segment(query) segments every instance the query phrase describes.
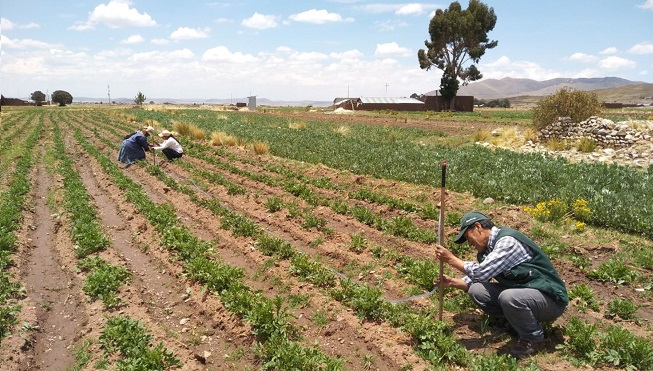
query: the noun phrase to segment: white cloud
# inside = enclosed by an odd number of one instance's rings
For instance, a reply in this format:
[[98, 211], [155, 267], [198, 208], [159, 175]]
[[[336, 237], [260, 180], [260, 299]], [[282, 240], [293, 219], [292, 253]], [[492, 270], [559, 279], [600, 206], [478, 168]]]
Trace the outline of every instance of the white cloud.
[[151, 42], [152, 43], [156, 45], [165, 45], [169, 44], [169, 40], [164, 38], [154, 38], [156, 39], [152, 39]]
[[357, 59], [363, 56], [363, 53], [356, 49], [352, 49], [354, 50], [350, 50], [340, 53], [330, 53], [329, 56], [335, 59]]
[[636, 62], [623, 58], [614, 56], [610, 56], [599, 61], [597, 66], [602, 69], [608, 70], [612, 70], [624, 68], [633, 68], [636, 66]]
[[382, 4], [377, 3], [365, 5], [357, 6], [355, 8], [362, 11], [370, 13], [389, 13], [391, 12], [397, 15], [419, 15], [428, 12], [434, 13], [436, 9], [441, 8], [441, 6], [431, 4], [419, 3], [391, 4]]
[[576, 61], [586, 63], [588, 63], [596, 61], [599, 58], [595, 56], [582, 53], [573, 53], [568, 59], [571, 61]]
[[0, 18], [0, 30], [5, 31], [11, 30], [15, 28], [18, 29], [29, 29], [38, 28], [41, 27], [37, 24], [32, 22], [33, 23], [26, 24], [24, 25], [16, 24], [5, 18]]
[[385, 21], [374, 22], [376, 26], [379, 31], [393, 31], [398, 28], [407, 26], [409, 25], [405, 22], [398, 20], [387, 20]]
[[132, 35], [128, 37], [128, 38], [121, 41], [121, 44], [138, 44], [143, 42], [144, 40], [144, 38], [142, 36], [137, 34], [138, 35]]
[[390, 56], [394, 55], [405, 56], [409, 56], [413, 54], [411, 50], [407, 48], [401, 47], [395, 42], [391, 42], [389, 43], [377, 44], [375, 52], [375, 56]]
[[354, 20], [353, 18], [349, 18], [345, 19], [339, 14], [335, 13], [331, 13], [324, 9], [320, 10], [314, 9], [309, 10], [301, 13], [291, 15], [289, 18], [294, 21], [298, 22], [302, 22], [316, 24], [322, 24], [334, 22], [350, 22]]
[[230, 19], [224, 18], [221, 17], [214, 20], [214, 23], [221, 24], [233, 23], [234, 22]]
[[500, 79], [505, 77], [524, 78], [536, 80], [540, 81], [555, 78], [562, 77], [562, 74], [558, 71], [548, 70], [536, 63], [528, 61], [513, 61], [505, 55], [496, 60], [486, 63], [481, 62], [479, 68], [485, 79], [491, 78], [496, 79]]
[[646, 0], [644, 4], [638, 5], [639, 8], [650, 10], [653, 10], [653, 0]]
[[609, 47], [603, 50], [604, 51], [599, 52], [599, 54], [604, 55], [613, 55], [618, 53], [620, 51], [615, 47]]
[[400, 15], [416, 15], [423, 14], [426, 10], [424, 5], [422, 4], [416, 3], [413, 3], [409, 4], [405, 4], [400, 6], [395, 12], [395, 14]]
[[156, 21], [151, 18], [147, 13], [140, 13], [134, 8], [130, 8], [131, 1], [127, 0], [112, 0], [107, 4], [100, 4], [93, 10], [85, 22], [78, 22], [69, 28], [73, 30], [82, 31], [95, 28], [98, 24], [104, 25], [110, 28], [135, 27], [149, 27], [157, 25]]
[[240, 52], [236, 52], [234, 53], [230, 52], [228, 48], [224, 46], [219, 46], [207, 50], [202, 57], [202, 61], [207, 62], [220, 62], [238, 64], [242, 64], [249, 63], [254, 64], [258, 63], [258, 58], [249, 54], [244, 54]]
[[290, 56], [289, 60], [293, 61], [308, 62], [317, 62], [328, 58], [328, 56], [322, 53], [316, 52], [295, 52], [290, 55]]
[[274, 28], [278, 26], [277, 17], [272, 15], [264, 15], [256, 12], [249, 18], [245, 19], [240, 23], [245, 27], [257, 29], [263, 29]]
[[201, 39], [207, 38], [210, 32], [210, 28], [201, 29], [197, 29], [186, 27], [180, 27], [171, 33], [170, 39], [178, 41], [180, 40]]
[[194, 53], [188, 49], [184, 48], [184, 49], [175, 50], [169, 52], [155, 51], [140, 53], [135, 53], [129, 59], [135, 62], [155, 62], [159, 61], [168, 64], [172, 64], [176, 62], [186, 61], [195, 57]]
[[653, 43], [648, 42], [644, 42], [636, 45], [632, 47], [628, 50], [629, 53], [636, 54], [653, 54]]
[[6, 48], [21, 49], [46, 49], [54, 47], [56, 45], [30, 39], [11, 39], [3, 35], [0, 35], [0, 42], [2, 46]]

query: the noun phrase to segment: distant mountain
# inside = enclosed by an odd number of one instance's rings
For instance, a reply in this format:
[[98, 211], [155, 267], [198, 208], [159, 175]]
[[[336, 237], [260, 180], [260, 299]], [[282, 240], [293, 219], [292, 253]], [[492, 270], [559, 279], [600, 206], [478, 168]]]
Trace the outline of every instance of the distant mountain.
[[[593, 78], [580, 78], [576, 79], [568, 78], [559, 78], [542, 81], [506, 77], [502, 79], [488, 79], [472, 83], [459, 89], [458, 95], [471, 95], [478, 99], [493, 99], [508, 98], [520, 96], [544, 96], [552, 94], [565, 87], [583, 91], [589, 91], [618, 88], [631, 85], [650, 85], [653, 89], [653, 84], [649, 84], [642, 82], [637, 82], [615, 77]], [[436, 90], [426, 93], [426, 95], [436, 95]]]

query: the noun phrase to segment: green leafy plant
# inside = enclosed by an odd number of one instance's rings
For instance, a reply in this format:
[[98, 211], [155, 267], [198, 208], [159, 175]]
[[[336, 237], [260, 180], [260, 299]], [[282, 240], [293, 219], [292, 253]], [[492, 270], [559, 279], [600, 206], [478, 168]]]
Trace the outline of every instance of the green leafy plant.
[[84, 271], [90, 271], [83, 285], [83, 290], [92, 300], [101, 299], [107, 309], [119, 305], [121, 301], [116, 295], [119, 287], [129, 282], [131, 278], [131, 274], [124, 268], [110, 265], [98, 257], [83, 259], [78, 266]]
[[360, 253], [364, 251], [367, 247], [368, 242], [364, 235], [362, 234], [352, 234], [351, 233], [350, 238], [349, 248], [355, 252]]
[[576, 307], [583, 311], [589, 308], [594, 311], [599, 311], [599, 303], [595, 296], [594, 292], [590, 286], [586, 283], [582, 283], [573, 286], [569, 291], [569, 299], [575, 302]]
[[280, 197], [274, 196], [272, 196], [267, 199], [265, 205], [268, 211], [273, 213], [279, 211], [283, 208], [283, 201]]
[[635, 305], [632, 301], [627, 299], [616, 298], [609, 302], [607, 306], [607, 315], [610, 317], [620, 317], [621, 319], [628, 320], [635, 318], [635, 313], [642, 305]]
[[597, 268], [588, 273], [589, 278], [620, 284], [627, 283], [631, 283], [637, 279], [640, 275], [638, 272], [632, 269], [624, 262], [622, 258], [617, 257], [613, 257], [603, 263]]
[[153, 339], [147, 330], [143, 327], [141, 323], [130, 318], [121, 316], [109, 318], [99, 339], [99, 343], [108, 355], [115, 353], [119, 353], [123, 357], [118, 361], [117, 370], [131, 370], [140, 369], [145, 370], [164, 369], [175, 366], [181, 366], [182, 364], [171, 352], [164, 348], [163, 343], [159, 343], [154, 348], [150, 348], [150, 344]]

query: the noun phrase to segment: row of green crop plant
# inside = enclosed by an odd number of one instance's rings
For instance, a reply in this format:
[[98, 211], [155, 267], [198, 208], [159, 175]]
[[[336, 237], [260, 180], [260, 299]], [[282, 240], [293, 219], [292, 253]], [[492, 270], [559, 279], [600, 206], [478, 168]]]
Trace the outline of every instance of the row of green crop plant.
[[[304, 184], [297, 183], [293, 180], [305, 182], [315, 186], [327, 189], [336, 189], [340, 187], [325, 179], [314, 179], [298, 173], [286, 167], [280, 168], [273, 165], [265, 165], [266, 169], [278, 173], [291, 180], [275, 178], [259, 173], [251, 173], [241, 169], [229, 162], [218, 160], [220, 156], [235, 161], [244, 161], [253, 165], [251, 161], [240, 159], [225, 150], [212, 148], [207, 146], [190, 142], [191, 150], [194, 156], [202, 159], [218, 167], [239, 175], [273, 186], [281, 186], [290, 193], [305, 200], [308, 204], [331, 206], [334, 211], [343, 214], [350, 214], [360, 221], [381, 230], [396, 236], [418, 241], [431, 241], [436, 237], [432, 232], [418, 229], [407, 217], [398, 217], [386, 220], [364, 207], [356, 206], [352, 209], [346, 203], [339, 200], [327, 200], [314, 194], [312, 190]], [[623, 258], [616, 258], [601, 265], [598, 269], [591, 271], [585, 271], [589, 279], [608, 280], [619, 283], [634, 283], [636, 279], [641, 282], [646, 277], [624, 267]], [[356, 191], [350, 192], [349, 197], [389, 205], [399, 205], [402, 209], [413, 210], [415, 205], [380, 194], [362, 188]], [[645, 269], [651, 264], [650, 253], [646, 254], [646, 249], [639, 249], [643, 251], [634, 255], [634, 261]], [[456, 225], [460, 215], [449, 213], [444, 223], [450, 225]], [[313, 216], [306, 213], [304, 226], [320, 226]], [[552, 252], [560, 243], [548, 243], [546, 238], [542, 246]], [[585, 211], [582, 220], [586, 220], [591, 213], [582, 199]], [[270, 211], [277, 210], [284, 206], [282, 202], [275, 202], [276, 207], [270, 206]], [[293, 216], [300, 215], [289, 205], [289, 213]], [[422, 208], [423, 212], [429, 208], [425, 204]], [[209, 171], [202, 171], [205, 175]], [[623, 272], [632, 272], [627, 275]], [[224, 178], [220, 175], [214, 177]], [[580, 201], [576, 200], [573, 205]], [[211, 153], [217, 157], [210, 156]]]
[[117, 166], [86, 140], [79, 129], [75, 129], [75, 137], [87, 152], [93, 156], [113, 179], [117, 186], [123, 190], [128, 201], [133, 203], [163, 235], [162, 245], [175, 252], [189, 278], [197, 281], [221, 297], [225, 307], [249, 322], [258, 341], [255, 351], [262, 360], [264, 369], [305, 369], [316, 368], [332, 370], [342, 369], [343, 360], [326, 356], [316, 347], [307, 347], [301, 344], [297, 328], [292, 323], [290, 314], [279, 298], [270, 299], [252, 289], [242, 281], [243, 273], [241, 269], [226, 265], [216, 260], [217, 256], [211, 253], [210, 244], [195, 237], [190, 230], [178, 224], [175, 210], [168, 204], [157, 205], [150, 200], [142, 187], [121, 172]]
[[[192, 201], [206, 207], [217, 215], [222, 217], [222, 228], [230, 231], [236, 237], [242, 236], [254, 238], [256, 246], [266, 255], [273, 256], [282, 259], [291, 259], [290, 273], [296, 275], [307, 275], [311, 277], [318, 277], [318, 286], [324, 286], [332, 288], [336, 276], [331, 269], [315, 261], [310, 261], [307, 255], [298, 253], [297, 256], [292, 246], [265, 233], [263, 228], [257, 226], [256, 223], [243, 216], [235, 214], [219, 204], [217, 200], [213, 199], [209, 201], [204, 198], [197, 197], [194, 189], [186, 185], [181, 184], [164, 173], [160, 168], [153, 166], [148, 166], [148, 172], [155, 175], [169, 187], [177, 191], [188, 195]], [[340, 297], [340, 301], [352, 307], [361, 318], [374, 321], [383, 319], [378, 317], [387, 303], [380, 296], [380, 290], [362, 285], [357, 285], [347, 279], [340, 282], [344, 287], [343, 291], [335, 296]], [[429, 335], [439, 337], [446, 336], [452, 335], [442, 327]], [[457, 348], [457, 352], [450, 352], [448, 361], [452, 361], [455, 354], [461, 354], [462, 348]], [[432, 362], [439, 361], [436, 356], [431, 356], [428, 360]], [[429, 352], [421, 351], [417, 353], [424, 357]], [[396, 313], [403, 313], [405, 309], [397, 309]], [[281, 310], [278, 303], [275, 311]], [[226, 285], [220, 282], [215, 285]], [[452, 344], [450, 339], [446, 344]], [[421, 348], [427, 347], [422, 343]], [[395, 326], [401, 327], [400, 325], [395, 323]], [[378, 306], [380, 300], [382, 304]]]
[[[27, 111], [11, 116], [2, 123], [1, 129], [4, 134], [0, 140], [0, 180], [4, 180], [7, 173], [11, 171], [15, 164], [15, 159], [22, 156], [22, 147], [14, 145], [13, 144], [17, 139], [24, 135], [25, 131], [30, 127], [29, 123], [36, 118], [35, 116]], [[7, 182], [3, 182], [3, 184], [8, 184]]]
[[[242, 216], [237, 215], [222, 206], [216, 201], [198, 197], [195, 190], [191, 187], [181, 184], [157, 167], [148, 166], [148, 172], [156, 176], [167, 186], [190, 197], [193, 202], [212, 211], [215, 215], [223, 217], [222, 227], [229, 230], [236, 236], [243, 236], [255, 238], [263, 238], [263, 228], [257, 227], [256, 223]], [[437, 268], [432, 261], [414, 259], [396, 252], [392, 253], [386, 251], [386, 255], [392, 255], [392, 263], [398, 265], [400, 273], [406, 276], [409, 282], [415, 284], [420, 288], [430, 290], [436, 277]], [[359, 245], [359, 250], [356, 250], [355, 236], [352, 236], [352, 249], [360, 253], [365, 248]], [[297, 192], [296, 196], [300, 197], [308, 193], [308, 199], [314, 199], [309, 192]], [[309, 224], [310, 215], [305, 215], [303, 225]], [[274, 209], [270, 206], [267, 211], [275, 212], [281, 209]], [[265, 205], [276, 204], [278, 202], [271, 202], [269, 198]], [[299, 185], [291, 179], [288, 184]], [[194, 168], [189, 164], [185, 164], [184, 168]], [[239, 175], [246, 175], [244, 171], [239, 171]], [[205, 179], [213, 183], [211, 176]], [[279, 204], [283, 207], [283, 201], [279, 200]], [[202, 157], [211, 160], [207, 155]], [[287, 186], [287, 183], [278, 185]]]
[[[13, 265], [12, 256], [17, 247], [17, 239], [16, 232], [20, 227], [22, 220], [22, 213], [27, 195], [31, 187], [29, 176], [30, 171], [33, 165], [34, 149], [43, 128], [43, 122], [41, 117], [36, 125], [32, 124], [37, 118], [28, 118], [25, 122], [25, 127], [34, 126], [23, 142], [15, 143], [7, 143], [8, 148], [18, 148], [22, 155], [16, 159], [15, 169], [7, 178], [8, 188], [0, 194], [0, 342], [11, 333], [13, 327], [18, 321], [17, 316], [21, 309], [18, 300], [22, 296], [20, 284], [8, 270]], [[1, 157], [6, 157], [6, 151]]]
[[[256, 227], [255, 223], [243, 216], [236, 216], [222, 207], [217, 214], [224, 217], [222, 227], [231, 231], [234, 236], [247, 236], [255, 239], [255, 245], [263, 254], [277, 259], [290, 260], [289, 272], [319, 287], [327, 288], [331, 296], [349, 306], [364, 320], [376, 321], [387, 320], [395, 326], [413, 331], [417, 354], [435, 364], [439, 364], [443, 362], [466, 363], [470, 365], [513, 364], [508, 358], [493, 356], [467, 359], [466, 353], [451, 337], [451, 332], [448, 327], [440, 325], [430, 327], [424, 331], [420, 329], [433, 313], [416, 311], [404, 306], [389, 305], [382, 297], [379, 289], [355, 283], [345, 278], [337, 280], [333, 269], [312, 259], [306, 254], [297, 252], [293, 246], [286, 242], [265, 233], [263, 228]], [[421, 264], [413, 259], [406, 257], [402, 261], [404, 273], [421, 286], [431, 288], [436, 270], [433, 265]], [[194, 196], [194, 189], [178, 183], [155, 166], [148, 166], [148, 171], [163, 181], [166, 186], [190, 196], [193, 201], [206, 206], [206, 201]], [[336, 281], [341, 285], [341, 290], [335, 287]], [[403, 315], [413, 313], [410, 317]], [[443, 346], [434, 346], [439, 343]], [[250, 226], [245, 229], [243, 225]]]
[[[648, 222], [653, 216], [653, 204], [640, 201], [653, 198], [653, 166], [647, 172], [623, 166], [600, 164], [570, 163], [563, 159], [544, 157], [539, 154], [522, 154], [500, 149], [493, 150], [477, 146], [454, 148], [419, 143], [430, 135], [427, 131], [359, 125], [351, 125], [346, 137], [337, 133], [340, 124], [308, 122], [303, 130], [289, 129], [287, 119], [258, 115], [219, 114], [206, 111], [191, 111], [174, 118], [187, 120], [207, 130], [220, 130], [250, 141], [257, 140], [269, 143], [271, 154], [312, 163], [322, 163], [331, 167], [374, 176], [436, 186], [440, 183], [440, 163], [445, 159], [448, 164], [448, 188], [460, 192], [467, 191], [478, 197], [490, 197], [514, 204], [532, 204], [551, 199], [558, 199], [568, 202], [581, 198], [587, 201], [593, 212], [588, 222], [593, 225], [653, 237], [653, 229], [649, 228]], [[153, 116], [160, 122], [169, 122], [172, 118], [163, 113], [135, 112], [142, 120]]]
[[[218, 216], [222, 216], [222, 228], [228, 230], [236, 237], [244, 236], [254, 238], [254, 244], [263, 254], [277, 259], [290, 261], [289, 273], [315, 285], [330, 290], [329, 294], [335, 299], [352, 308], [357, 315], [363, 320], [376, 321], [385, 320], [397, 327], [402, 327], [402, 319], [391, 321], [396, 315], [415, 312], [407, 306], [395, 307], [389, 305], [382, 297], [379, 289], [357, 284], [347, 279], [336, 280], [337, 276], [330, 267], [311, 259], [308, 255], [296, 251], [294, 247], [286, 242], [270, 235], [264, 229], [245, 216], [236, 214], [223, 207], [218, 210], [208, 207]], [[194, 196], [195, 191], [190, 187], [178, 183], [158, 168], [150, 165], [148, 171], [159, 178], [169, 187], [175, 190], [189, 195], [193, 201], [203, 206], [207, 205], [207, 201]], [[462, 361], [464, 351], [458, 344], [457, 350], [445, 352], [437, 347], [429, 348], [430, 352], [438, 351], [429, 357], [427, 352], [418, 351], [419, 355], [431, 362], [438, 364], [443, 361], [439, 356], [445, 357], [444, 361], [457, 363]], [[443, 338], [449, 338], [451, 334], [450, 330], [445, 325], [433, 330], [429, 335], [438, 339], [427, 338], [423, 340], [441, 344], [453, 344], [452, 340], [444, 341]], [[421, 317], [426, 322], [430, 314], [426, 313], [416, 314], [412, 321], [418, 321]], [[335, 287], [336, 282], [340, 282], [341, 290]], [[414, 339], [420, 343], [422, 339]], [[218, 203], [214, 198], [212, 203]], [[420, 347], [427, 347], [423, 343]]]
[[[304, 200], [310, 205], [330, 206], [333, 210], [341, 214], [348, 214], [365, 224], [392, 235], [413, 241], [430, 243], [436, 241], [437, 237], [433, 231], [418, 227], [410, 217], [400, 216], [390, 218], [383, 218], [365, 207], [356, 205], [351, 207], [341, 199], [330, 199], [315, 192], [307, 185], [296, 180], [298, 177], [294, 176], [290, 179], [275, 179], [265, 175], [251, 173], [210, 155], [211, 152], [220, 156], [224, 151], [210, 149], [210, 147], [196, 145], [200, 150], [195, 150], [190, 152], [193, 156], [206, 161], [211, 164], [256, 181], [261, 181], [270, 186], [280, 186], [289, 193]], [[368, 201], [377, 201], [377, 199], [371, 199], [371, 195], [376, 195], [369, 192], [359, 191], [350, 194], [350, 198], [361, 199]], [[403, 208], [407, 208], [411, 204], [387, 197], [380, 200], [386, 204], [393, 202]], [[329, 182], [311, 182], [320, 186], [325, 185], [330, 189], [335, 187]], [[307, 176], [298, 179], [306, 180]], [[381, 195], [376, 198], [381, 199]]]
[[[328, 285], [328, 283], [333, 281], [333, 276], [330, 269], [322, 267], [314, 262], [313, 264], [305, 262], [296, 264], [294, 269], [299, 272], [311, 272], [309, 273], [305, 273], [310, 279], [315, 280], [316, 284], [323, 285]], [[293, 255], [288, 245], [281, 242], [272, 243], [263, 241], [257, 246], [263, 251], [275, 256], [284, 257], [294, 256]], [[420, 272], [422, 269], [420, 264], [416, 263], [409, 258], [405, 263], [408, 270], [415, 269]], [[271, 248], [270, 245], [275, 246], [281, 246], [279, 249]], [[316, 266], [321, 268], [310, 269], [311, 266]], [[304, 259], [298, 259], [298, 261], [307, 261]], [[432, 280], [427, 279], [430, 284]], [[368, 307], [374, 307], [374, 305], [369, 305]], [[304, 192], [298, 192], [298, 194], [302, 194]], [[364, 308], [367, 306], [363, 305], [362, 307]]]
[[[130, 282], [132, 276], [125, 268], [109, 264], [98, 256], [90, 256], [110, 246], [109, 240], [104, 233], [95, 208], [90, 201], [90, 197], [79, 173], [75, 170], [73, 161], [66, 153], [61, 130], [57, 122], [65, 122], [65, 116], [59, 111], [58, 120], [54, 120], [54, 155], [58, 162], [57, 171], [63, 177], [64, 197], [64, 205], [71, 228], [71, 237], [74, 244], [74, 251], [79, 261], [78, 268], [87, 274], [83, 286], [83, 290], [91, 300], [101, 300], [107, 310], [119, 306], [122, 302], [117, 294], [120, 287]], [[100, 337], [100, 344], [105, 354], [98, 364], [107, 363], [109, 358], [116, 354], [120, 357], [116, 365], [116, 370], [131, 370], [135, 365], [140, 369], [167, 369], [173, 366], [180, 366], [181, 362], [160, 343], [150, 348], [151, 338], [139, 322], [127, 317], [109, 317]], [[78, 367], [84, 366], [78, 363]]]

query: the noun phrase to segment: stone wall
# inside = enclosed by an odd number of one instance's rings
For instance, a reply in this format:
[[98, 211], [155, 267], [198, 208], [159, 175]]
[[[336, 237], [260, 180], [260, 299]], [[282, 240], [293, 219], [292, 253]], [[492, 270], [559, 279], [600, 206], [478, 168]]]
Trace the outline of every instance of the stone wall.
[[583, 138], [589, 138], [595, 141], [599, 147], [606, 148], [618, 148], [629, 147], [642, 140], [651, 141], [651, 134], [653, 131], [653, 121], [637, 121], [636, 125], [632, 125], [627, 121], [615, 123], [610, 120], [598, 117], [592, 117], [587, 120], [577, 123], [573, 123], [569, 117], [560, 117], [558, 121], [543, 128], [539, 134], [539, 141], [546, 142], [552, 139], [573, 140], [577, 140]]

